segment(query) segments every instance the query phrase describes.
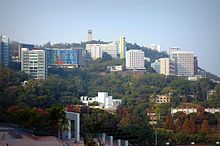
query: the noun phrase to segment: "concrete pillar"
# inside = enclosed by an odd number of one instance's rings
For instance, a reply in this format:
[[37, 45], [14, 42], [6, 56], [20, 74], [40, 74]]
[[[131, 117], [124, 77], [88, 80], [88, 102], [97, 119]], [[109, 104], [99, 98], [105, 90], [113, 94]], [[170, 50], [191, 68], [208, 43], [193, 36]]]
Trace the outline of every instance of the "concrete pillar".
[[113, 146], [113, 136], [110, 136], [110, 146]]
[[105, 146], [105, 133], [103, 133], [102, 136], [102, 142]]
[[122, 140], [118, 139], [118, 146], [121, 146], [121, 141]]
[[79, 141], [80, 139], [80, 114], [75, 115], [77, 116], [75, 120], [75, 135], [76, 141]]
[[128, 140], [125, 140], [125, 146], [128, 146]]
[[71, 120], [68, 120], [68, 139], [71, 139]]

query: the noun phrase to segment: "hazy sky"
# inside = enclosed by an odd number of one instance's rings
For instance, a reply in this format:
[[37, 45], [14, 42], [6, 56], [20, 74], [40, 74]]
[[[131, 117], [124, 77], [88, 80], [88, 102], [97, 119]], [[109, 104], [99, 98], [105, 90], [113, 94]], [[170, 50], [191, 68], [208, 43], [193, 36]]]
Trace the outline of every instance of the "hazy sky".
[[49, 41], [54, 42], [78, 42], [87, 40], [87, 29], [93, 29], [93, 38], [108, 41], [119, 40], [120, 35], [124, 35], [128, 42], [137, 43], [143, 45], [154, 43], [162, 45], [162, 50], [168, 50], [169, 47], [177, 46], [186, 51], [193, 51], [198, 56], [199, 62], [199, 66], [211, 72], [220, 76], [220, 0], [0, 0], [0, 34], [5, 34], [9, 36], [11, 40], [15, 40], [26, 43], [42, 44]]

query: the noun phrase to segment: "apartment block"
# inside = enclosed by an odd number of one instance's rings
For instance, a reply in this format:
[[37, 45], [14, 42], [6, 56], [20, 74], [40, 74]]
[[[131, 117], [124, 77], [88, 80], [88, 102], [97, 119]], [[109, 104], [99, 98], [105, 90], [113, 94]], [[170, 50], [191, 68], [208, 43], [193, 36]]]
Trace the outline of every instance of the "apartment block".
[[45, 79], [47, 76], [47, 72], [46, 55], [45, 50], [39, 49], [34, 49], [22, 48], [21, 51], [21, 70], [28, 74], [29, 74], [35, 79]]

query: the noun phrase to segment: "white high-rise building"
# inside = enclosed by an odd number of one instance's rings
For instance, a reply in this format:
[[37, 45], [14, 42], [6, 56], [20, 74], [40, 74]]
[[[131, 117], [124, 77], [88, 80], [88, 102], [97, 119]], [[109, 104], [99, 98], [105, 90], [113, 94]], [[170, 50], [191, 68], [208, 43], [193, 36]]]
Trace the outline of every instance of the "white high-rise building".
[[153, 44], [149, 44], [151, 45], [144, 46], [152, 50], [155, 50], [159, 52], [161, 51], [161, 46], [159, 45]]
[[87, 44], [86, 47], [87, 54], [87, 58], [91, 58], [95, 60], [95, 59], [99, 58], [103, 58], [102, 57], [103, 52], [105, 52], [109, 54], [112, 58], [117, 58], [118, 52], [118, 44], [117, 46], [116, 42], [111, 42], [113, 43], [105, 44]]
[[45, 50], [35, 49], [31, 50], [27, 48], [22, 48], [21, 53], [21, 70], [28, 74], [30, 74], [33, 78], [38, 79], [45, 79], [47, 76], [47, 70], [46, 59], [46, 55]]
[[86, 44], [86, 58], [95, 60], [99, 58], [102, 58], [102, 52], [100, 44]]
[[159, 59], [160, 67], [160, 74], [169, 75], [174, 75], [175, 74], [174, 61], [169, 58], [161, 58]]
[[145, 69], [144, 64], [144, 52], [141, 50], [129, 50], [127, 51], [126, 52], [126, 69], [133, 70], [141, 70]]
[[102, 52], [105, 52], [109, 54], [109, 56], [110, 54], [112, 58], [117, 58], [118, 51], [118, 47], [116, 43], [117, 42], [111, 42], [113, 43], [106, 44], [102, 44], [100, 45], [101, 47]]
[[173, 51], [170, 52], [170, 58], [174, 60], [175, 66], [175, 75], [182, 76], [194, 76], [195, 71], [194, 70], [194, 54], [191, 52], [180, 51], [180, 49]]
[[194, 76], [194, 56], [192, 52], [178, 52], [177, 55], [176, 64], [177, 62], [177, 75], [182, 76]]

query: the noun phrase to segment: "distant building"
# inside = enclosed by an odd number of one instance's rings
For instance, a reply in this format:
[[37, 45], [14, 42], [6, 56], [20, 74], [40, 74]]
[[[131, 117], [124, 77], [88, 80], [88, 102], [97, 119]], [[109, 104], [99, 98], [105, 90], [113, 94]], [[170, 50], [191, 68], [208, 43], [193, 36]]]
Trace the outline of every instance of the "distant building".
[[[198, 108], [194, 107], [184, 107], [178, 108], [179, 107], [175, 108], [171, 108], [171, 114], [174, 114], [178, 112], [182, 112], [186, 114], [195, 113], [199, 112], [198, 111]], [[204, 108], [204, 111], [210, 113], [214, 114], [215, 113], [220, 112], [220, 108], [211, 108], [207, 107], [209, 108]]]
[[152, 97], [151, 102], [156, 103], [160, 103], [158, 104], [165, 103], [170, 103], [171, 97], [170, 95], [156, 95]]
[[159, 60], [155, 60], [155, 62], [151, 63], [151, 67], [156, 71], [156, 73], [160, 74], [160, 64]]
[[188, 77], [189, 82], [190, 81], [198, 81], [198, 79], [203, 78], [201, 75], [194, 75], [196, 76]]
[[169, 54], [171, 57], [172, 59], [172, 54], [177, 53], [175, 52], [180, 52], [182, 50], [178, 47], [173, 47], [169, 49]]
[[27, 49], [31, 50], [35, 47], [34, 46], [33, 44], [25, 44], [21, 43], [20, 45], [19, 43], [18, 50], [18, 59], [20, 63], [21, 61], [21, 52], [22, 48], [29, 48]]
[[81, 48], [71, 48], [67, 49], [51, 48], [46, 48], [45, 51], [46, 51], [47, 59], [47, 63], [48, 67], [52, 67], [52, 66], [64, 68], [82, 67], [84, 64], [84, 60], [85, 54], [83, 49]]
[[175, 68], [174, 61], [172, 59], [168, 58], [161, 58], [159, 59], [160, 67], [160, 74], [169, 75], [175, 75]]
[[80, 99], [81, 102], [87, 105], [91, 104], [91, 103], [96, 102], [100, 105], [97, 106], [97, 108], [101, 108], [110, 109], [108, 108], [112, 109], [116, 109], [122, 102], [121, 99], [112, 99], [112, 96], [108, 96], [108, 92], [98, 92], [98, 96], [94, 97], [92, 97], [82, 96]]
[[120, 59], [121, 59], [125, 58], [125, 54], [127, 50], [126, 45], [125, 37], [121, 36], [120, 39], [119, 50], [120, 48]]
[[100, 58], [102, 58], [104, 52], [108, 54], [113, 58], [117, 58], [118, 54], [118, 46], [116, 42], [111, 42], [113, 43], [103, 44], [88, 44], [86, 45], [87, 57], [88, 59], [92, 59], [94, 60]]
[[88, 42], [91, 42], [93, 40], [92, 35], [92, 30], [88, 30]]
[[10, 61], [10, 50], [9, 39], [8, 37], [4, 35], [5, 36], [0, 36], [0, 63], [5, 64], [3, 65], [8, 66]]
[[117, 66], [107, 66], [107, 69], [112, 72], [121, 71], [123, 71], [123, 69], [122, 65], [117, 65], [119, 66], [115, 65]]
[[194, 56], [194, 75], [198, 75], [198, 60], [196, 56]]
[[154, 112], [153, 108], [150, 108], [146, 110], [146, 113], [149, 118], [149, 124], [153, 125], [157, 124], [157, 122], [160, 118], [159, 114], [155, 112]]
[[126, 52], [126, 69], [131, 70], [143, 70], [145, 69], [144, 64], [144, 52], [141, 50], [129, 50], [127, 51]]
[[208, 90], [207, 93], [207, 101], [209, 97], [215, 95], [216, 94], [216, 90], [212, 89], [214, 90]]
[[159, 45], [153, 44], [148, 45], [144, 46], [152, 50], [154, 50], [160, 52], [161, 52], [161, 46]]
[[175, 75], [180, 76], [194, 76], [195, 71], [194, 66], [195, 68], [195, 63], [194, 54], [191, 52], [180, 51], [180, 49], [178, 48], [171, 48], [170, 53], [170, 57], [173, 61], [174, 59], [175, 69]]
[[45, 79], [47, 76], [47, 72], [46, 55], [45, 50], [39, 49], [33, 49], [31, 50], [27, 48], [22, 48], [21, 55], [21, 70], [28, 74], [29, 74], [35, 79]]
[[148, 62], [150, 62], [152, 60], [148, 57], [144, 57], [144, 60]]
[[201, 77], [206, 78], [207, 74], [208, 73], [204, 70], [198, 69], [198, 75], [203, 76]]

